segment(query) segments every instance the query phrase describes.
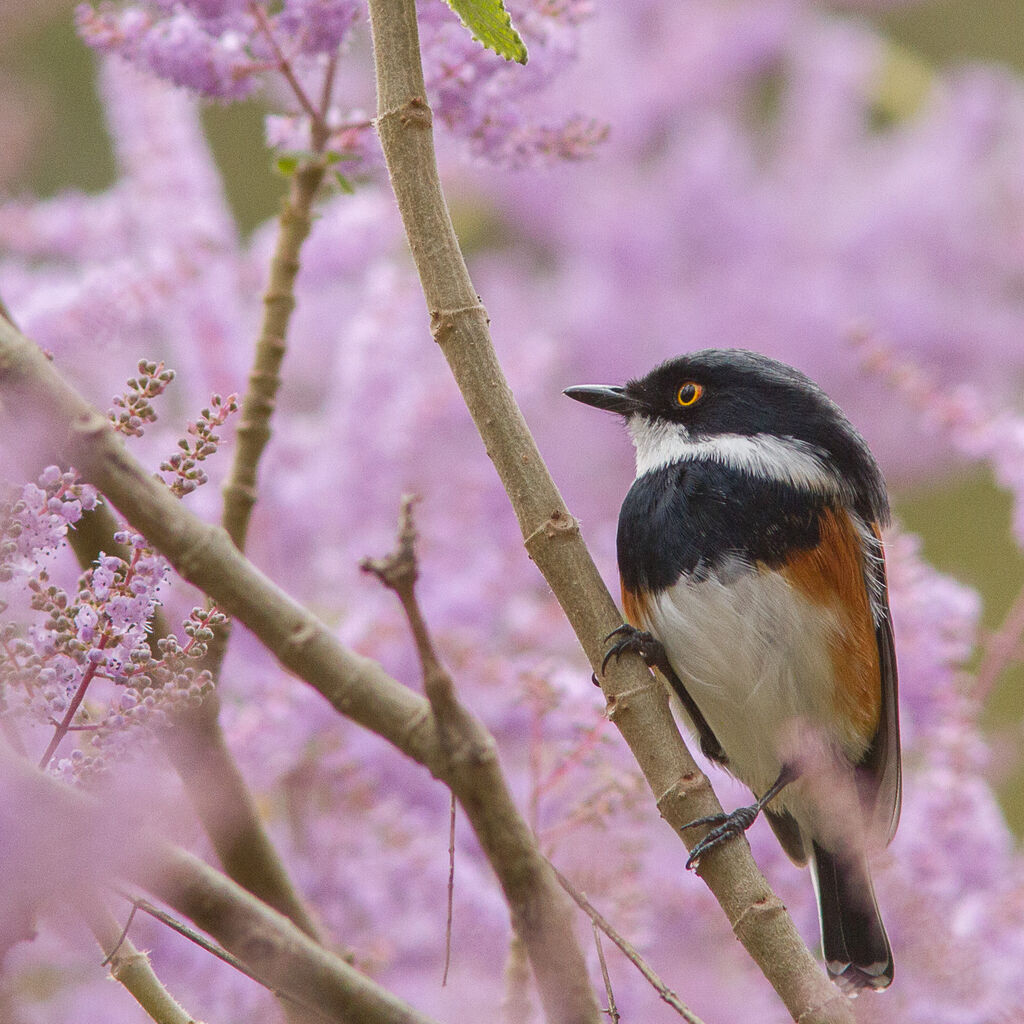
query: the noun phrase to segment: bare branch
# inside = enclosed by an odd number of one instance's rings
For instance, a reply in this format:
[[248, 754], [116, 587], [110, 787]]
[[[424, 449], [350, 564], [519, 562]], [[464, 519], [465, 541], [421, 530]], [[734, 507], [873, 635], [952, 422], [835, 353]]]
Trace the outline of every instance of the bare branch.
[[615, 1002], [613, 991], [601, 940], [601, 934], [596, 920], [592, 924], [593, 934], [603, 981], [605, 986], [608, 1003], [607, 1013], [613, 1024], [619, 1024], [620, 1018]]
[[[402, 219], [430, 313], [432, 333], [445, 356], [516, 513], [528, 552], [555, 593], [595, 670], [601, 663], [604, 639], [622, 620], [542, 459], [504, 376], [487, 329], [488, 318], [463, 260], [440, 185], [421, 62], [414, 0], [370, 0], [378, 94], [378, 132]], [[724, 845], [698, 869], [720, 903], [736, 933], [796, 1019], [806, 1023], [853, 1022], [852, 1011], [817, 965], [782, 905], [757, 868], [744, 841]], [[683, 743], [671, 718], [665, 693], [638, 658], [622, 658], [602, 681], [610, 716], [622, 732], [658, 800], [659, 810], [677, 831], [690, 820], [720, 813], [722, 808]], [[683, 839], [695, 844], [701, 836], [690, 832]]]
[[107, 955], [102, 966], [109, 965], [111, 976], [123, 986], [157, 1024], [200, 1024], [199, 1020], [186, 1011], [170, 994], [157, 976], [146, 953], [137, 949], [127, 938], [127, 930], [131, 920], [122, 929], [103, 904], [83, 901], [80, 907], [90, 929]]
[[319, 153], [301, 161], [291, 176], [289, 192], [282, 204], [268, 282], [263, 297], [264, 312], [247, 386], [241, 405], [236, 447], [230, 476], [224, 487], [223, 524], [239, 549], [244, 551], [250, 516], [257, 497], [257, 472], [260, 460], [271, 435], [270, 424], [281, 379], [280, 370], [285, 354], [288, 331], [295, 304], [294, 286], [300, 267], [299, 259], [302, 246], [311, 229], [313, 204], [327, 169], [326, 159]]
[[[266, 988], [270, 988], [259, 975], [248, 969], [244, 963], [221, 946], [207, 939], [194, 929], [186, 925], [170, 914], [144, 899], [122, 892], [123, 897], [130, 902], [132, 909], [124, 930], [125, 936], [136, 913], [141, 910], [216, 958], [227, 964], [240, 973]], [[278, 997], [289, 998], [282, 993], [270, 989]]]
[[[72, 850], [87, 836], [89, 857], [101, 857], [112, 873], [144, 888], [197, 925], [246, 966], [264, 986], [308, 1011], [316, 1021], [325, 1018], [338, 1024], [434, 1024], [433, 1020], [415, 1009], [309, 938], [286, 918], [205, 862], [140, 828], [128, 844], [122, 836], [98, 826], [104, 812], [99, 800], [39, 772], [24, 760], [0, 746], [0, 772], [4, 779], [4, 795], [18, 807], [32, 806], [35, 820], [45, 823], [45, 843]], [[121, 931], [115, 925], [110, 946]]]
[[447, 762], [441, 776], [462, 802], [504, 890], [517, 932], [522, 938], [551, 1021], [597, 1021], [599, 1012], [587, 977], [584, 958], [572, 930], [569, 909], [557, 887], [551, 867], [539, 850], [533, 833], [515, 806], [497, 763], [493, 738], [459, 701], [451, 677], [438, 658], [415, 593], [418, 568], [415, 550], [414, 496], [405, 496], [401, 501], [397, 548], [385, 558], [363, 560], [363, 569], [374, 574], [399, 597], [414, 636], [435, 729]]
[[459, 739], [468, 739], [471, 731], [464, 720], [465, 712], [458, 703], [452, 679], [438, 658], [415, 592], [415, 585], [418, 578], [418, 563], [415, 550], [417, 536], [413, 512], [419, 496], [405, 495], [401, 500], [396, 549], [382, 559], [364, 559], [361, 568], [377, 577], [382, 584], [393, 591], [401, 602], [416, 646], [424, 681], [424, 692], [430, 704], [442, 741], [450, 752], [454, 751]]

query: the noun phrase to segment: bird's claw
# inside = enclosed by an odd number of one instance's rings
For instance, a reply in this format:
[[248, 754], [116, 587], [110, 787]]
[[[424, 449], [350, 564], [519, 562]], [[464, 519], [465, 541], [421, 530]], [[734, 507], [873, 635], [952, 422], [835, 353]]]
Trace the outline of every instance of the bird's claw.
[[617, 637], [619, 638], [607, 650], [601, 665], [601, 673], [604, 674], [608, 663], [613, 657], [617, 658], [626, 653], [636, 653], [650, 666], [656, 665], [663, 654], [663, 646], [651, 633], [636, 628], [628, 623], [623, 623], [605, 637], [605, 643]]
[[742, 836], [755, 820], [760, 810], [760, 806], [756, 804], [738, 808], [728, 814], [723, 813], [697, 819], [681, 827], [682, 831], [699, 826], [713, 826], [704, 838], [693, 847], [685, 865], [687, 869], [695, 868], [703, 855], [727, 841]]

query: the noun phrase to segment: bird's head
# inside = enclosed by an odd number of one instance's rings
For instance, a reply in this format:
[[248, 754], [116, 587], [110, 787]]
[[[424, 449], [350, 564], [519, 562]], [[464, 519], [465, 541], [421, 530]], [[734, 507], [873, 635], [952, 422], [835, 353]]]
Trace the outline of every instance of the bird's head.
[[875, 518], [885, 518], [887, 503], [882, 477], [865, 441], [834, 402], [802, 372], [767, 356], [740, 349], [708, 349], [674, 358], [622, 386], [586, 385], [567, 388], [564, 393], [579, 402], [623, 415], [636, 448], [638, 476], [678, 462], [699, 459], [715, 460], [740, 470], [818, 492], [828, 492], [853, 504], [866, 503]]

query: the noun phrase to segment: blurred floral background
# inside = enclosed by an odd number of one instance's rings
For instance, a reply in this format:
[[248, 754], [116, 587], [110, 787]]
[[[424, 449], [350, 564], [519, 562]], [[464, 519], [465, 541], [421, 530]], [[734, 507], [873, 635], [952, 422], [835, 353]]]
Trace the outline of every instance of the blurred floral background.
[[[425, 62], [449, 200], [511, 384], [613, 590], [615, 514], [632, 477], [630, 445], [618, 427], [560, 398], [569, 383], [620, 382], [685, 349], [731, 345], [755, 348], [802, 367], [835, 397], [870, 441], [892, 486], [897, 521], [887, 539], [899, 661], [907, 777], [903, 825], [875, 872], [897, 959], [893, 990], [857, 1000], [858, 1020], [904, 1022], [1024, 1021], [1018, 974], [1024, 958], [1024, 777], [1020, 651], [1024, 573], [1024, 13], [1014, 1], [816, 4], [807, 0], [519, 0], [508, 5], [531, 51], [525, 69], [479, 50], [440, 0], [420, 3]], [[339, 48], [332, 125], [345, 179], [321, 199], [297, 284], [297, 308], [247, 553], [278, 582], [409, 685], [419, 686], [413, 649], [393, 600], [357, 571], [360, 558], [389, 549], [400, 494], [421, 493], [423, 605], [465, 699], [497, 735], [503, 765], [546, 850], [707, 1022], [787, 1019], [664, 824], [604, 711], [581, 653], [524, 553], [513, 516], [434, 343], [368, 121], [374, 105], [365, 8], [354, 0], [291, 0], [259, 10], [310, 83]], [[155, 469], [212, 394], [244, 391], [285, 179], [273, 169], [281, 154], [308, 146], [308, 128], [251, 25], [253, 5], [213, 0], [156, 1], [126, 6], [4, 3], [0, 19], [0, 295], [21, 326], [96, 405], [107, 409], [141, 358], [161, 359], [178, 374], [135, 452]], [[509, 937], [507, 909], [469, 830], [458, 826], [452, 975], [443, 989], [448, 794], [422, 770], [339, 717], [238, 630], [221, 679], [227, 737], [294, 878], [339, 948], [416, 1006], [449, 1022], [499, 1018]], [[106, 974], [87, 931], [57, 911], [7, 954], [0, 978], [0, 1020], [28, 1024], [148, 1019]], [[209, 1024], [279, 1019], [278, 1005], [259, 987], [150, 921], [132, 927], [168, 987]], [[104, 756], [164, 813], [168, 835], [210, 853], [171, 772], [154, 746], [137, 737]], [[750, 833], [756, 857], [812, 945], [818, 936], [810, 884], [760, 824]], [[631, 966], [612, 955], [610, 969], [623, 1021], [676, 1019]], [[184, 500], [214, 521], [228, 457], [208, 463], [212, 482]], [[19, 726], [28, 741], [45, 745], [46, 697], [34, 697]], [[173, 619], [183, 620], [197, 595], [172, 585], [161, 595]], [[747, 795], [714, 770], [711, 777], [727, 808]], [[62, 554], [52, 569], [73, 582], [76, 570]]]

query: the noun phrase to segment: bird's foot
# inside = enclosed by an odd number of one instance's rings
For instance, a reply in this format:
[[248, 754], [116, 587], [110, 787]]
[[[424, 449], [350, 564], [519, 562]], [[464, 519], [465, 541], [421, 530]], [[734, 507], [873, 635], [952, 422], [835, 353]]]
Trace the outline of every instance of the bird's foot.
[[605, 642], [617, 638], [607, 651], [602, 662], [601, 670], [603, 674], [610, 660], [627, 653], [634, 653], [639, 655], [649, 667], [657, 667], [666, 661], [665, 649], [660, 641], [649, 632], [639, 629], [625, 622], [605, 637]]
[[682, 826], [682, 831], [699, 826], [713, 826], [704, 838], [693, 847], [686, 862], [686, 869], [695, 868], [706, 853], [727, 841], [741, 836], [751, 827], [762, 807], [759, 802], [752, 805], [738, 808], [731, 812], [718, 814], [697, 819]]

